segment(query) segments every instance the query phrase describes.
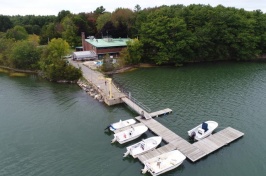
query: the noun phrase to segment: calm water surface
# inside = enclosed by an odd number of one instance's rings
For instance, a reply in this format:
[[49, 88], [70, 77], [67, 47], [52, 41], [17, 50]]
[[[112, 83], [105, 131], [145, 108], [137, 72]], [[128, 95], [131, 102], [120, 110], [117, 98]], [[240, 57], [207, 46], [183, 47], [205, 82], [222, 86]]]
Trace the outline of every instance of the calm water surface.
[[[124, 145], [110, 144], [112, 134], [103, 131], [108, 124], [124, 119], [132, 118], [137, 115], [125, 105], [109, 107], [93, 99], [75, 85], [63, 85], [46, 82], [34, 76], [22, 77], [10, 77], [6, 74], [0, 74], [0, 176], [73, 176], [141, 176], [140, 170], [143, 166], [138, 160], [131, 157], [124, 159], [122, 156], [126, 146], [134, 143], [139, 140]], [[264, 135], [266, 131], [266, 74], [266, 63], [217, 63], [188, 66], [177, 68], [153, 68], [143, 69], [113, 76], [113, 79], [120, 84], [136, 98], [147, 106], [153, 111], [169, 108], [173, 110], [172, 114], [156, 119], [182, 137], [187, 139], [187, 131], [204, 120], [216, 120], [219, 124], [218, 131], [230, 126], [245, 133], [244, 137], [213, 153], [195, 163], [186, 160], [180, 167], [163, 175], [174, 176], [179, 175], [190, 176], [215, 175], [219, 176], [238, 175], [244, 176], [257, 175], [264, 175], [266, 171], [266, 141]], [[141, 137], [143, 138], [154, 135], [149, 132]]]

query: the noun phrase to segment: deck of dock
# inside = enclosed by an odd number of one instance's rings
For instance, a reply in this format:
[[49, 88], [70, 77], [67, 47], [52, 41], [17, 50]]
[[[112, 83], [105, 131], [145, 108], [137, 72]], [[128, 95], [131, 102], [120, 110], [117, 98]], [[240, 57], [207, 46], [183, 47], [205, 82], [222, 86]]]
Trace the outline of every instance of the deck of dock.
[[[157, 116], [168, 114], [172, 112], [172, 110], [168, 108], [165, 109], [151, 113], [150, 114], [151, 117], [159, 117]], [[119, 129], [115, 130], [114, 133], [117, 133], [128, 129], [132, 127], [137, 127], [135, 126], [143, 125], [143, 123], [137, 123], [132, 125]], [[138, 119], [142, 118], [143, 117], [139, 116], [137, 117], [135, 118]]]
[[147, 119], [151, 119], [152, 117], [151, 115], [138, 105], [129, 98], [128, 97], [124, 97], [122, 98], [121, 98], [124, 103], [125, 103], [131, 108], [139, 114], [141, 115], [141, 114]]
[[151, 131], [157, 135], [162, 137], [164, 141], [168, 143], [164, 146], [153, 150], [142, 155], [138, 156], [139, 160], [143, 163], [147, 160], [151, 158], [159, 155], [163, 153], [171, 151], [177, 149], [182, 152], [185, 156], [193, 162], [197, 161], [202, 158], [218, 149], [239, 138], [245, 134], [230, 127], [225, 128], [225, 129], [214, 134], [200, 141], [191, 144], [187, 141], [170, 130], [157, 121], [153, 119], [148, 119], [148, 120], [138, 117], [135, 118], [147, 126]]
[[85, 65], [81, 62], [74, 61], [71, 59], [69, 59], [69, 63], [75, 67], [81, 69], [83, 77], [93, 86], [95, 90], [97, 90], [100, 95], [102, 96], [105, 103], [110, 106], [113, 105], [122, 103], [124, 102], [120, 99], [127, 96], [122, 92], [112, 83], [111, 79], [105, 78], [105, 76], [101, 73], [97, 71], [91, 69]]
[[[244, 133], [230, 127], [228, 127], [202, 140], [196, 142], [192, 144], [187, 141], [154, 119], [153, 118], [147, 119], [137, 115], [136, 119], [140, 122], [130, 126], [120, 129], [113, 131], [116, 133], [123, 131], [127, 129], [141, 125], [145, 125], [155, 134], [162, 137], [162, 138], [167, 144], [161, 147], [148, 152], [138, 156], [138, 158], [143, 164], [147, 160], [151, 158], [155, 157], [161, 154], [177, 149], [185, 155], [189, 159], [193, 162], [197, 161], [211, 153], [228, 144], [243, 136]], [[148, 114], [152, 117], [159, 117], [157, 116], [168, 114], [172, 112], [172, 110], [168, 108]]]

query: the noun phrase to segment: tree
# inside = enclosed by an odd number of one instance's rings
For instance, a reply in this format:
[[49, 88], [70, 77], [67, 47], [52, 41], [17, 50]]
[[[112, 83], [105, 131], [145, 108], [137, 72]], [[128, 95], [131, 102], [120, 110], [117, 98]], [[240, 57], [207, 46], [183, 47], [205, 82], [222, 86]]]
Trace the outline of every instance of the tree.
[[51, 40], [54, 38], [60, 38], [61, 36], [62, 30], [63, 32], [63, 27], [60, 25], [62, 24], [50, 23], [49, 24], [44, 26], [41, 31], [40, 40], [40, 44], [46, 44]]
[[31, 70], [33, 69], [37, 69], [37, 64], [40, 58], [40, 53], [35, 44], [29, 41], [23, 40], [25, 41], [20, 41], [15, 43], [14, 47], [12, 48], [11, 55], [11, 59], [13, 67], [20, 69], [27, 69]]
[[94, 13], [98, 15], [100, 15], [104, 13], [106, 9], [102, 6], [98, 7], [97, 7], [95, 11], [94, 9]]
[[71, 15], [71, 12], [68, 10], [63, 10], [59, 12], [57, 16], [57, 22], [59, 23], [67, 16]]
[[123, 68], [126, 64], [127, 65], [126, 61], [129, 60], [130, 60], [129, 53], [128, 54], [128, 49], [127, 48], [123, 48], [120, 53], [119, 56], [118, 60], [117, 58], [117, 63], [118, 67], [119, 67]]
[[13, 26], [13, 25], [9, 17], [8, 16], [0, 15], [0, 25], [1, 23], [0, 28], [0, 32], [6, 32], [7, 30], [12, 28]]
[[132, 39], [127, 42], [127, 47], [128, 57], [126, 57], [126, 63], [129, 64], [139, 64], [142, 57], [143, 51], [143, 44], [137, 39]]
[[143, 42], [146, 56], [152, 59], [153, 62], [157, 64], [172, 63], [177, 63], [185, 61], [185, 59], [191, 57], [194, 51], [190, 48], [192, 47], [195, 39], [193, 35], [188, 31], [187, 32], [187, 27], [185, 23], [181, 18], [177, 17], [172, 17], [166, 14], [164, 9], [150, 13], [147, 18], [147, 21], [142, 25], [140, 33], [141, 41]]
[[110, 37], [110, 35], [114, 37], [115, 32], [116, 28], [111, 21], [109, 21], [106, 23], [105, 24], [102, 28], [98, 33], [99, 37], [100, 35], [100, 34], [104, 36], [109, 35]]
[[39, 35], [41, 31], [41, 29], [39, 25], [25, 25], [24, 27], [26, 30], [28, 34], [35, 34]]
[[261, 55], [265, 53], [266, 53], [266, 14], [265, 14], [259, 10], [257, 10], [253, 12], [253, 16], [255, 21], [254, 28], [254, 33], [258, 39], [259, 40], [258, 44], [258, 48], [260, 51], [259, 55], [260, 54]]
[[265, 19], [261, 18], [260, 13], [254, 12], [248, 12], [243, 9], [229, 8], [224, 7], [221, 5], [214, 7], [202, 5], [191, 5], [184, 8], [180, 14], [184, 20], [187, 26], [187, 30], [192, 32], [196, 36], [196, 41], [192, 48], [195, 54], [192, 58], [192, 61], [221, 60], [243, 60], [255, 58], [261, 53], [263, 47], [258, 47], [264, 45], [263, 42], [264, 41], [263, 36], [265, 29]]
[[100, 31], [107, 22], [111, 20], [111, 13], [107, 12], [108, 13], [105, 13], [101, 15], [98, 17], [96, 22], [97, 26], [97, 30]]
[[86, 15], [83, 13], [79, 13], [78, 15], [74, 15], [72, 19], [77, 28], [76, 33], [77, 36], [80, 36], [81, 33], [84, 32], [87, 34], [91, 32], [91, 30], [89, 26], [88, 22], [86, 18]]
[[134, 24], [130, 30], [132, 37], [139, 37], [141, 27], [144, 22], [146, 22], [148, 14], [152, 12], [153, 11], [155, 10], [153, 9], [146, 9], [142, 10], [137, 13], [135, 13], [136, 16], [135, 17]]
[[47, 48], [49, 53], [48, 57], [52, 59], [62, 59], [63, 57], [64, 56], [68, 54], [69, 52], [70, 47], [68, 43], [64, 40], [60, 38], [56, 39], [52, 39], [50, 43], [48, 44], [48, 48]]
[[32, 34], [34, 35], [29, 35], [28, 40], [28, 41], [32, 43], [36, 46], [38, 46], [40, 42], [40, 37], [38, 35]]
[[[56, 16], [52, 15], [46, 16], [25, 15], [25, 16], [16, 15], [14, 16], [9, 16], [10, 19], [14, 26], [18, 25], [26, 28], [25, 26], [29, 25], [32, 26], [36, 25], [39, 26], [40, 29], [44, 26], [50, 23], [52, 23], [56, 22]], [[37, 34], [36, 32], [35, 34]]]
[[88, 25], [88, 30], [87, 34], [90, 35], [95, 35], [97, 33], [96, 22], [98, 15], [97, 15], [93, 13], [88, 13], [84, 16], [86, 16], [86, 21]]
[[73, 49], [75, 47], [77, 42], [76, 39], [76, 34], [77, 28], [73, 21], [70, 17], [65, 17], [63, 21], [62, 20], [62, 25], [64, 29], [64, 31], [62, 33], [62, 38], [68, 42]]
[[8, 38], [12, 38], [16, 40], [23, 40], [27, 39], [28, 35], [28, 34], [24, 27], [20, 26], [16, 26], [13, 28], [8, 30], [6, 34], [7, 39]]
[[60, 38], [58, 39], [52, 39], [50, 43], [48, 45], [44, 50], [43, 54], [39, 63], [40, 67], [43, 72], [44, 77], [52, 81], [62, 81], [60, 80], [74, 81], [78, 80], [81, 76], [81, 70], [78, 69], [73, 67], [73, 66], [68, 64], [63, 58], [63, 56], [67, 55], [69, 52], [69, 47], [68, 43], [64, 40]]
[[134, 12], [131, 10], [127, 8], [118, 8], [112, 13], [111, 20], [116, 27], [120, 24], [118, 23], [120, 23], [128, 27], [128, 29], [132, 27], [134, 20]]
[[10, 56], [11, 50], [13, 46], [15, 41], [13, 40], [15, 39], [8, 39], [4, 37], [1, 37], [0, 40], [0, 65], [9, 66], [11, 66]]
[[137, 4], [134, 9], [134, 12], [140, 12], [141, 10], [141, 8], [139, 4]]
[[114, 70], [114, 66], [112, 62], [112, 59], [111, 59], [109, 54], [106, 54], [103, 59], [103, 63], [101, 67], [102, 71], [106, 72], [113, 71]]
[[46, 70], [45, 73], [46, 78], [47, 78], [52, 81], [63, 81], [61, 80], [68, 81], [77, 81], [81, 76], [82, 75], [81, 70], [78, 69], [73, 66], [68, 64], [66, 61], [62, 60], [58, 60], [52, 64], [48, 65]]

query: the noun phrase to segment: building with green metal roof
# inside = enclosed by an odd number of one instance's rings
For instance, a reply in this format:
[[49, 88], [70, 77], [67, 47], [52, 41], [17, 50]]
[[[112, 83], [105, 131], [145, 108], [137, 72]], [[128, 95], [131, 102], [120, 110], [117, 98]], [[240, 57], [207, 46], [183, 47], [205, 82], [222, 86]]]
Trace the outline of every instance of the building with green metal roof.
[[117, 38], [105, 37], [101, 39], [97, 39], [93, 37], [89, 37], [88, 39], [85, 39], [85, 35], [86, 34], [82, 33], [82, 41], [83, 51], [91, 51], [95, 52], [98, 56], [99, 57], [109, 54], [110, 56], [117, 57], [123, 48], [127, 47], [127, 41], [131, 40], [128, 38]]

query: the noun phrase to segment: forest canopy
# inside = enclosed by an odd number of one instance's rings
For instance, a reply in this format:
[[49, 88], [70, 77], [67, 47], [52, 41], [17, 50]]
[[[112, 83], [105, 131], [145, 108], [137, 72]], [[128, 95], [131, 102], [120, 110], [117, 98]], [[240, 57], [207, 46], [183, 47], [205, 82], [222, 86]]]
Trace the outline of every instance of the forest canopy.
[[[67, 10], [63, 10], [56, 16], [36, 16], [32, 15], [20, 16], [8, 16], [0, 15], [0, 34], [1, 40], [6, 42], [0, 48], [1, 55], [0, 60], [1, 63], [9, 63], [5, 60], [1, 60], [1, 58], [8, 58], [4, 49], [9, 47], [11, 41], [25, 40], [34, 34], [38, 37], [39, 45], [46, 45], [53, 39], [61, 38], [67, 42], [71, 48], [81, 45], [81, 32], [85, 32], [87, 36], [94, 36], [99, 39], [107, 35], [116, 38], [122, 37], [136, 38], [138, 42], [137, 51], [130, 42], [127, 50], [123, 51], [123, 56], [128, 59], [126, 63], [136, 64], [142, 62], [158, 64], [175, 64], [187, 62], [195, 62], [225, 60], [249, 60], [256, 59], [260, 56], [266, 53], [266, 14], [259, 10], [253, 11], [248, 11], [231, 7], [225, 7], [221, 5], [214, 7], [207, 5], [197, 5], [193, 4], [188, 6], [181, 5], [163, 6], [143, 9], [137, 4], [133, 10], [126, 8], [118, 8], [112, 12], [106, 12], [103, 6], [96, 8], [93, 12], [74, 14]], [[137, 59], [130, 55], [131, 52], [138, 56]]]

